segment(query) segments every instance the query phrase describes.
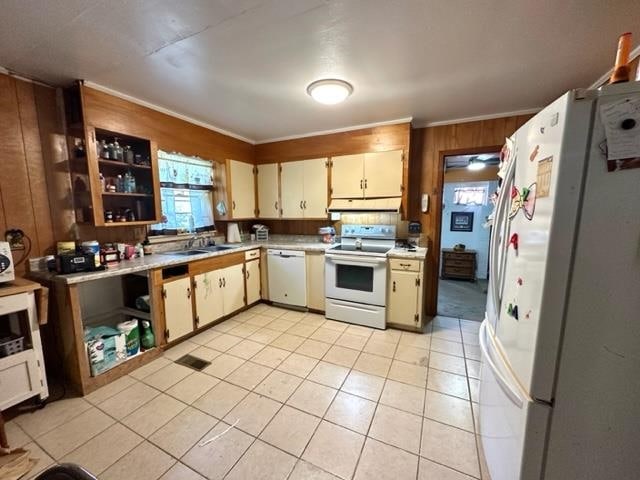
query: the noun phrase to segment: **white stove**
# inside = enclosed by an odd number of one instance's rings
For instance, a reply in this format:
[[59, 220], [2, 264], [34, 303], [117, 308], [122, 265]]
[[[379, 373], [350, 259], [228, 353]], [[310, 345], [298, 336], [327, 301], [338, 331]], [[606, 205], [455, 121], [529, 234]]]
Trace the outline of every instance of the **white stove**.
[[325, 309], [327, 318], [382, 329], [386, 328], [386, 297], [387, 263], [386, 255], [395, 245], [396, 229], [395, 225], [343, 225], [341, 231], [341, 243], [327, 250], [325, 257]]

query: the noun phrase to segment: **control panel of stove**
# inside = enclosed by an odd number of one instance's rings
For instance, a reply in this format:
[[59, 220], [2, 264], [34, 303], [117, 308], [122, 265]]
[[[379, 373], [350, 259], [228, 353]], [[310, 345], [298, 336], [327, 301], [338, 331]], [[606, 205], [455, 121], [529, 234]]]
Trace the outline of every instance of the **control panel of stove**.
[[394, 239], [396, 236], [396, 225], [370, 225], [344, 224], [341, 229], [341, 234], [343, 237], [362, 238]]

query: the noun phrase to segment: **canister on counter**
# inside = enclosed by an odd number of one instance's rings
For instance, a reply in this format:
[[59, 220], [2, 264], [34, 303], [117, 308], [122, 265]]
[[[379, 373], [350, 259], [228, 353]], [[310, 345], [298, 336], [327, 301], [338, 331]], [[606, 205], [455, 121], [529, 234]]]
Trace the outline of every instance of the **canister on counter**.
[[100, 267], [101, 263], [100, 254], [100, 247], [99, 242], [95, 240], [87, 241], [82, 242], [81, 246], [83, 253], [90, 253], [94, 254], [95, 264], [96, 267]]

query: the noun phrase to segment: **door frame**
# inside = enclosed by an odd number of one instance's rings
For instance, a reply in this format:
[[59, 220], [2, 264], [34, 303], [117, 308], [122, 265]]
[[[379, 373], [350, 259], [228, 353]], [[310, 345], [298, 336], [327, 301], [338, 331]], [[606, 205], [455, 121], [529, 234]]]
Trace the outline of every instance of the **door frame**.
[[438, 153], [437, 191], [435, 200], [436, 206], [434, 211], [435, 223], [435, 229], [432, 248], [435, 254], [433, 257], [434, 263], [434, 267], [432, 271], [428, 273], [433, 286], [431, 298], [427, 298], [428, 309], [427, 314], [433, 316], [437, 315], [438, 305], [438, 300], [441, 260], [442, 211], [443, 191], [444, 187], [445, 157], [453, 155], [468, 155], [501, 152], [503, 145], [490, 145], [492, 146], [473, 147], [445, 150], [440, 150]]

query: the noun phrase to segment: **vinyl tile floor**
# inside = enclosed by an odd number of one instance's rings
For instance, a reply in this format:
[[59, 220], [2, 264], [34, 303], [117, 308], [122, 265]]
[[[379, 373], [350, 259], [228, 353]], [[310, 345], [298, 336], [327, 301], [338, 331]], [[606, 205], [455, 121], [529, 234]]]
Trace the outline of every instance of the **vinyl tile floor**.
[[487, 280], [479, 279], [475, 282], [460, 280], [454, 280], [440, 279], [438, 290], [438, 312], [440, 315], [469, 320], [482, 321], [484, 317], [485, 309], [487, 298]]
[[[132, 478], [144, 480], [197, 479], [357, 479], [466, 480], [483, 478], [476, 434], [479, 356], [477, 337], [479, 323], [447, 317], [435, 317], [421, 335], [390, 329], [383, 331], [327, 320], [321, 315], [300, 313], [260, 304], [166, 351], [163, 356], [83, 398], [63, 399], [33, 413], [19, 415], [6, 425], [12, 447], [26, 446], [39, 461], [28, 479], [53, 463], [72, 462], [84, 466], [101, 480]], [[187, 352], [212, 363], [200, 373], [173, 362]]]

